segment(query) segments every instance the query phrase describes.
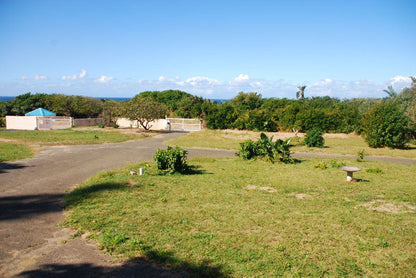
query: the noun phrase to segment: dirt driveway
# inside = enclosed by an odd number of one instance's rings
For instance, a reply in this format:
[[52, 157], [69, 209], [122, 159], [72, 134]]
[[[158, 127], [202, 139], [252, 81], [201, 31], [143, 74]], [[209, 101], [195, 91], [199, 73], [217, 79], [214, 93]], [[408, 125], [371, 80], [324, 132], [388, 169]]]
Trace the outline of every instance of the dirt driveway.
[[[11, 163], [0, 163], [0, 277], [182, 277], [187, 275], [180, 273], [172, 272], [159, 266], [152, 265], [143, 260], [139, 260], [115, 264], [112, 258], [100, 252], [95, 245], [81, 238], [72, 238], [71, 230], [57, 226], [64, 220], [63, 203], [63, 196], [72, 188], [97, 172], [124, 166], [129, 163], [151, 159], [158, 147], [163, 147], [162, 142], [184, 135], [181, 133], [169, 133], [141, 140], [110, 144], [73, 146], [59, 146], [49, 147], [33, 158]], [[234, 156], [234, 151], [208, 150], [201, 150], [193, 149], [189, 151], [189, 157], [198, 156], [217, 157]]]

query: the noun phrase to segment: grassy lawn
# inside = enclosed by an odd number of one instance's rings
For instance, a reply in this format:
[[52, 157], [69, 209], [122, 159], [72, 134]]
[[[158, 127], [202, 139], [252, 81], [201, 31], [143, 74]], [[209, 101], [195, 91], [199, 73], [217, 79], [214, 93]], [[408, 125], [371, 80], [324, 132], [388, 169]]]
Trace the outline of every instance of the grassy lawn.
[[27, 158], [32, 156], [33, 152], [30, 147], [22, 144], [18, 144], [5, 142], [0, 142], [0, 162], [17, 160]]
[[118, 131], [96, 130], [90, 130], [86, 129], [82, 130], [73, 130], [70, 129], [66, 130], [53, 130], [43, 131], [39, 130], [27, 131], [4, 131], [0, 132], [0, 138], [9, 139], [13, 139], [18, 142], [29, 143], [33, 143], [45, 145], [58, 145], [81, 144], [91, 144], [112, 143], [121, 142], [129, 140], [143, 138], [143, 135], [137, 134], [123, 134]]
[[[383, 148], [375, 149], [369, 147], [362, 137], [351, 134], [338, 136], [331, 134], [325, 135], [325, 148], [309, 148], [306, 146], [300, 144], [295, 146], [292, 150], [294, 151], [309, 152], [318, 152], [340, 154], [344, 154], [357, 155], [358, 152], [364, 149], [367, 156], [388, 156], [395, 157], [416, 158], [416, 145], [410, 145], [410, 149], [403, 150]], [[258, 139], [261, 133], [257, 132], [240, 132], [216, 130], [205, 130], [205, 131], [190, 133], [188, 135], [168, 141], [167, 144], [176, 145], [183, 147], [217, 148], [220, 149], [239, 149], [239, 143], [249, 139]], [[281, 137], [288, 138], [293, 135], [288, 134], [270, 133], [266, 133], [270, 136], [274, 134], [275, 138]], [[304, 139], [298, 138], [295, 143], [300, 142]]]
[[[82, 184], [67, 196], [66, 201], [69, 212], [66, 224], [75, 228], [81, 233], [89, 231], [92, 238], [96, 239], [104, 250], [128, 258], [145, 256], [148, 260], [175, 268], [184, 268], [194, 272], [195, 276], [267, 277], [284, 276], [329, 276], [416, 277], [416, 166], [408, 166], [369, 161], [358, 164], [364, 170], [355, 174], [360, 182], [345, 183], [346, 174], [337, 168], [328, 167], [325, 171], [314, 167], [319, 164], [331, 165], [333, 161], [310, 159], [294, 165], [270, 164], [259, 161], [248, 162], [236, 158], [218, 159], [190, 159], [190, 164], [198, 166], [201, 173], [192, 175], [180, 175], [164, 176], [157, 175], [152, 163], [148, 166], [144, 163], [126, 166], [126, 168], [101, 173]], [[147, 171], [143, 176], [130, 176], [129, 170], [145, 167]], [[358, 162], [343, 160], [348, 164]]]

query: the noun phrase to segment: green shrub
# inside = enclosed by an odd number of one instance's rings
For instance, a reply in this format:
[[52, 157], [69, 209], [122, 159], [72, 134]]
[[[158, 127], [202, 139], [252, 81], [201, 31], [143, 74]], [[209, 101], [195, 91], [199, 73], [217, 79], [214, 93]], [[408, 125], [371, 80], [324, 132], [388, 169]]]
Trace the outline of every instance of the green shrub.
[[410, 141], [410, 129], [409, 120], [400, 107], [394, 101], [388, 101], [377, 105], [364, 115], [363, 124], [365, 140], [366, 140], [370, 147], [375, 148], [387, 147], [392, 148], [405, 148], [407, 143]]
[[6, 122], [5, 117], [0, 117], [0, 127], [6, 127]]
[[290, 139], [284, 141], [279, 139], [273, 142], [273, 135], [270, 139], [268, 136], [263, 133], [261, 133], [260, 139], [255, 142], [251, 140], [248, 140], [242, 143], [240, 143], [241, 149], [236, 155], [246, 160], [255, 159], [259, 159], [273, 163], [277, 162], [290, 163], [294, 163], [294, 159], [290, 157], [290, 149], [291, 145], [289, 145]]
[[307, 131], [306, 136], [304, 141], [307, 146], [310, 147], [318, 147], [320, 148], [324, 147], [324, 142], [323, 133], [320, 129], [314, 128]]
[[106, 127], [105, 126], [105, 123], [99, 123], [98, 122], [97, 127], [102, 128]]
[[168, 145], [166, 150], [158, 149], [154, 157], [155, 161], [156, 161], [158, 170], [164, 171], [168, 173], [173, 173], [177, 172], [182, 173], [186, 173], [189, 169], [187, 162], [187, 150], [182, 149], [178, 147], [174, 148]]

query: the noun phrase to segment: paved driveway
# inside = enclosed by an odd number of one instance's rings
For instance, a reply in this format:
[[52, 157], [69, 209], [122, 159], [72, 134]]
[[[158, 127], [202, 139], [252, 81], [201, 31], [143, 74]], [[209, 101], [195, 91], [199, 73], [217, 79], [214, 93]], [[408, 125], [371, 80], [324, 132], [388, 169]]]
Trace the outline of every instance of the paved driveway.
[[[49, 147], [33, 158], [16, 162], [0, 164], [0, 277], [11, 277], [15, 275], [19, 277], [157, 277], [182, 277], [184, 273], [175, 273], [140, 260], [115, 265], [111, 258], [98, 251], [95, 245], [81, 238], [71, 239], [71, 230], [57, 226], [64, 219], [63, 206], [63, 196], [72, 188], [89, 177], [100, 171], [121, 167], [129, 163], [151, 159], [158, 147], [163, 147], [162, 142], [184, 135], [180, 133], [169, 133], [141, 140], [110, 144], [73, 146], [59, 146]], [[234, 155], [233, 151], [202, 150], [192, 149], [189, 153], [189, 157], [196, 156], [221, 157]]]

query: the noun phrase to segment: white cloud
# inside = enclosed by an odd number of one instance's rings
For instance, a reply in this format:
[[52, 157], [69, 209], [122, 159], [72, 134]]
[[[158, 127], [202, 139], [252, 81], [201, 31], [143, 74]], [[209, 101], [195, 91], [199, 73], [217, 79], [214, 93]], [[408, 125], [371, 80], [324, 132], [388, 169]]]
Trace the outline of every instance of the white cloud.
[[186, 83], [191, 85], [194, 86], [212, 85], [217, 85], [221, 83], [218, 80], [206, 77], [196, 76], [197, 77], [188, 78], [186, 81]]
[[396, 76], [392, 78], [391, 77], [390, 81], [385, 84], [385, 87], [389, 86], [393, 86], [395, 90], [399, 92], [400, 91], [404, 88], [406, 87], [410, 87], [412, 81], [410, 77], [400, 76]]
[[411, 83], [411, 79], [410, 77], [400, 76], [397, 76], [393, 77], [390, 81], [391, 84], [403, 83], [403, 82], [411, 84], [409, 83]]
[[82, 69], [80, 74], [76, 75], [68, 76], [62, 76], [61, 79], [64, 80], [75, 80], [82, 79], [86, 76], [87, 72], [85, 69]]
[[247, 81], [251, 78], [246, 74], [239, 74], [234, 80], [237, 82], [242, 82]]
[[47, 80], [48, 79], [47, 76], [43, 75], [38, 75], [34, 77], [34, 80]]
[[102, 75], [104, 76], [102, 76], [95, 80], [96, 82], [101, 83], [107, 83], [114, 79], [114, 77], [108, 76]]
[[[366, 97], [385, 97], [383, 90], [392, 84], [398, 93], [405, 87], [410, 86], [410, 78], [402, 76], [395, 76], [382, 82], [377, 82], [365, 79], [359, 80], [337, 80], [329, 78], [325, 78], [304, 84], [298, 83], [293, 83], [283, 80], [269, 80], [252, 77], [245, 74], [240, 74], [236, 77], [229, 80], [219, 80], [206, 76], [197, 76], [182, 78], [161, 76], [153, 80], [145, 79], [134, 81], [120, 81], [111, 76], [103, 75], [88, 79], [86, 70], [82, 70], [77, 75], [67, 76], [61, 80], [49, 78], [44, 75], [28, 76], [23, 76], [19, 79], [24, 80], [15, 84], [13, 90], [11, 84], [7, 91], [13, 91], [17, 92], [35, 90], [41, 92], [57, 92], [71, 94], [89, 94], [93, 96], [132, 96], [132, 92], [139, 93], [148, 90], [156, 90], [161, 91], [171, 89], [184, 91], [196, 95], [208, 98], [215, 98], [228, 99], [236, 96], [238, 92], [256, 92], [267, 98], [271, 97], [280, 98], [295, 98], [298, 85], [306, 85], [305, 97], [322, 96], [336, 97], [340, 99]], [[79, 80], [83, 78], [84, 82], [66, 82], [62, 80]], [[7, 87], [3, 84], [3, 91]]]

